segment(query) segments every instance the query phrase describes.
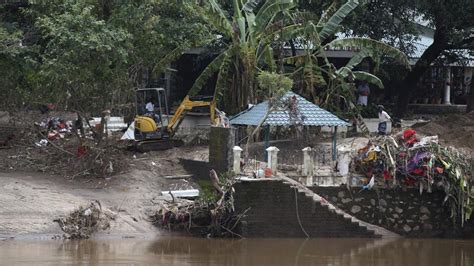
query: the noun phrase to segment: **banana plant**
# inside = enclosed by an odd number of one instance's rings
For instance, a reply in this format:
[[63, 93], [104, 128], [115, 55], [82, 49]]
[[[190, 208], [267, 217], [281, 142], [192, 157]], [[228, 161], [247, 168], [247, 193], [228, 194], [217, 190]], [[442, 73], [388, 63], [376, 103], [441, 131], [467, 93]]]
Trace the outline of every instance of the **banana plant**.
[[289, 11], [296, 3], [292, 0], [249, 0], [243, 4], [241, 0], [232, 0], [234, 14], [229, 18], [223, 9], [216, 0], [209, 0], [205, 6], [196, 6], [196, 10], [221, 34], [223, 40], [228, 40], [224, 48], [219, 54], [202, 72], [193, 85], [189, 93], [191, 95], [197, 94], [210, 78], [217, 74], [217, 80], [215, 92], [215, 98], [217, 102], [224, 95], [224, 102], [228, 112], [235, 113], [246, 107], [249, 102], [254, 103], [257, 99], [256, 91], [257, 85], [256, 79], [257, 73], [261, 70], [275, 71], [276, 64], [272, 45], [281, 33], [281, 18], [286, 17]]
[[[337, 9], [337, 2], [335, 2], [326, 10], [316, 24], [309, 20], [300, 27], [296, 28], [285, 36], [294, 39], [304, 50], [303, 54], [287, 58], [287, 62], [291, 62], [295, 67], [293, 74], [302, 94], [316, 102], [333, 111], [343, 111], [339, 108], [341, 98], [346, 104], [348, 110], [353, 109], [355, 100], [353, 80], [364, 80], [382, 89], [383, 87], [381, 80], [373, 74], [362, 71], [354, 71], [354, 68], [366, 58], [370, 58], [378, 62], [380, 57], [392, 57], [402, 64], [408, 67], [408, 60], [405, 54], [390, 45], [367, 38], [347, 38], [331, 40], [339, 30], [341, 23], [346, 16], [359, 5], [365, 1], [349, 0]], [[346, 65], [338, 69], [329, 61], [326, 55], [327, 50], [346, 46], [357, 47], [359, 51]]]
[[[322, 16], [318, 22], [307, 21], [303, 23], [292, 9], [295, 5], [294, 0], [249, 0], [244, 4], [239, 0], [232, 0], [233, 12], [232, 17], [228, 17], [216, 0], [209, 0], [207, 5], [196, 8], [213, 26], [222, 35], [221, 39], [228, 40], [225, 47], [215, 59], [208, 65], [197, 79], [190, 91], [191, 95], [198, 93], [210, 78], [217, 74], [217, 80], [215, 92], [216, 101], [224, 95], [224, 101], [229, 113], [233, 113], [241, 110], [250, 102], [256, 102], [256, 76], [259, 71], [266, 70], [272, 72], [276, 70], [276, 63], [273, 48], [277, 43], [287, 42], [291, 40], [303, 47], [304, 53], [283, 58], [284, 62], [294, 65], [295, 69], [292, 74], [295, 82], [304, 95], [327, 108], [337, 111], [340, 99], [344, 100], [348, 106], [354, 106], [354, 87], [352, 81], [356, 79], [366, 81], [382, 88], [383, 84], [375, 75], [365, 72], [352, 70], [366, 57], [377, 58], [381, 55], [394, 57], [407, 66], [408, 61], [405, 55], [397, 49], [383, 43], [365, 38], [332, 39], [339, 30], [341, 23], [350, 12], [366, 1], [350, 0], [339, 6], [336, 0]], [[360, 52], [350, 60], [348, 64], [342, 68], [336, 69], [334, 65], [330, 63], [326, 55], [326, 49], [339, 46], [355, 46], [360, 48]]]

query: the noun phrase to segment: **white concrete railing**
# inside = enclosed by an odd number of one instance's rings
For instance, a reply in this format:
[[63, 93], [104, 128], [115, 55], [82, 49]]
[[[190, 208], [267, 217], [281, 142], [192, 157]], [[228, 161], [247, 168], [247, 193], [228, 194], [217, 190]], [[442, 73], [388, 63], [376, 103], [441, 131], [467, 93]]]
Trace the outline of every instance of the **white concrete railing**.
[[234, 146], [233, 149], [233, 172], [236, 174], [240, 174], [241, 172], [241, 153], [243, 150], [242, 148], [238, 146]]
[[269, 167], [272, 171], [273, 176], [274, 175], [277, 173], [277, 169], [278, 159], [277, 160], [279, 150], [278, 148], [274, 146], [270, 146], [270, 147], [266, 149], [268, 158], [267, 160], [268, 164], [268, 169]]

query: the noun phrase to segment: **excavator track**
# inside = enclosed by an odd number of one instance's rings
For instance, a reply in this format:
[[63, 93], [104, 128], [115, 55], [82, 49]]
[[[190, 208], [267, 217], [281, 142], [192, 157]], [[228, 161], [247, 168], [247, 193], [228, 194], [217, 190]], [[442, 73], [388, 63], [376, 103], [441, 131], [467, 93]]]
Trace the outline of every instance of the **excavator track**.
[[157, 151], [170, 149], [175, 147], [179, 147], [185, 144], [184, 143], [184, 142], [180, 140], [176, 140], [166, 139], [164, 140], [147, 140], [136, 142], [134, 146], [135, 150], [139, 152]]

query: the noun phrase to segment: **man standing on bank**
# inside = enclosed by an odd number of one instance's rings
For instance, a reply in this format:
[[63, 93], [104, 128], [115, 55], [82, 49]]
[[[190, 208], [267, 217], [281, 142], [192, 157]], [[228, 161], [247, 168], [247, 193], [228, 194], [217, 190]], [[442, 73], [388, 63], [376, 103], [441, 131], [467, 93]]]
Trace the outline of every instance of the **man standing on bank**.
[[391, 118], [385, 110], [383, 105], [379, 105], [377, 106], [378, 112], [379, 121], [378, 128], [378, 133], [381, 135], [386, 135], [387, 133], [387, 122], [391, 120]]

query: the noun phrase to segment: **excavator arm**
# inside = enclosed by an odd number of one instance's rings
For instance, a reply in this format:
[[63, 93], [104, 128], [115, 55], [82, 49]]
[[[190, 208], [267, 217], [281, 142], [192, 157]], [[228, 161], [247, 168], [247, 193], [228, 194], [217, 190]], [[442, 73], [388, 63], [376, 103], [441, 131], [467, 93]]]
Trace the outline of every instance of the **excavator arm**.
[[186, 96], [179, 106], [178, 108], [169, 122], [167, 126], [167, 129], [171, 137], [176, 132], [178, 128], [184, 117], [185, 113], [191, 110], [195, 107], [204, 107], [209, 106], [210, 114], [211, 124], [216, 124], [218, 119], [216, 116], [216, 103], [213, 98], [211, 101], [206, 101], [202, 100], [198, 97], [192, 97]]

